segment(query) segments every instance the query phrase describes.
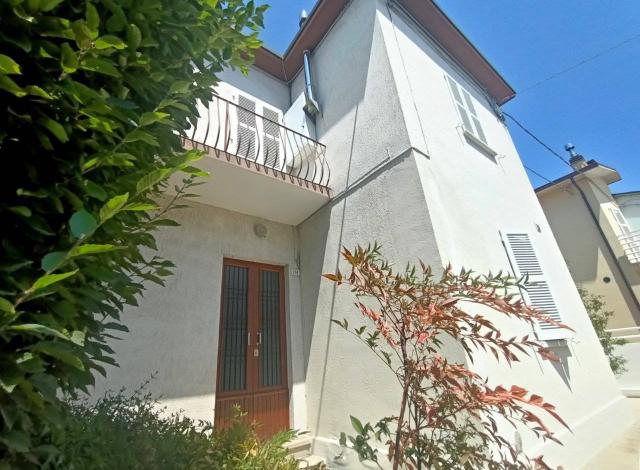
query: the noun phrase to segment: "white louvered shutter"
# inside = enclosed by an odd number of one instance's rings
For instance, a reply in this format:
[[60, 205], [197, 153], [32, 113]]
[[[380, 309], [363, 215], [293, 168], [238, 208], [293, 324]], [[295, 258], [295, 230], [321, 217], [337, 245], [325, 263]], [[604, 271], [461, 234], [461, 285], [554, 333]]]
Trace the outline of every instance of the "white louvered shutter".
[[264, 145], [263, 152], [264, 165], [271, 168], [280, 169], [281, 164], [280, 159], [280, 137], [279, 114], [277, 111], [270, 109], [265, 106], [263, 109], [263, 141]]
[[463, 89], [461, 89], [469, 112], [474, 125], [476, 135], [482, 142], [487, 143], [486, 138], [478, 117], [471, 97], [467, 91]]
[[240, 95], [238, 99], [238, 108], [237, 112], [238, 116], [237, 127], [237, 154], [248, 159], [255, 160], [257, 156], [257, 127], [255, 111], [256, 109], [256, 102], [245, 96]]
[[459, 115], [462, 120], [462, 124], [464, 129], [474, 135], [484, 143], [487, 143], [485, 134], [483, 130], [470, 94], [453, 79], [447, 75], [445, 76], [448, 83]]
[[[528, 276], [525, 285], [526, 289], [523, 294], [527, 304], [543, 312], [554, 320], [561, 322], [562, 316], [554, 299], [550, 285], [537, 255], [530, 236], [525, 232], [505, 232], [503, 236], [503, 241], [511, 259], [512, 264], [517, 276]], [[567, 338], [569, 330], [559, 328], [548, 322], [539, 322], [537, 326], [537, 334], [540, 340], [550, 340]]]
[[468, 113], [457, 84], [450, 76], [445, 76], [448, 82], [459, 114], [462, 120], [462, 124], [465, 130], [469, 132], [474, 133], [473, 125], [472, 124]]

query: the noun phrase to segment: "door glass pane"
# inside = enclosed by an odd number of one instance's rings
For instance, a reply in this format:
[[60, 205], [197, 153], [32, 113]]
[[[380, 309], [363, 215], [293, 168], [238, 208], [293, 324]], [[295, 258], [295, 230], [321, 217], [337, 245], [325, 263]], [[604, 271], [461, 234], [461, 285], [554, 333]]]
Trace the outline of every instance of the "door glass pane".
[[261, 279], [260, 286], [261, 324], [262, 339], [260, 359], [260, 382], [262, 387], [272, 386], [281, 384], [280, 330], [280, 278], [278, 272], [263, 270], [260, 274]]
[[223, 328], [222, 332], [223, 344], [221, 367], [221, 381], [222, 391], [244, 390], [246, 386], [246, 364], [248, 324], [248, 268], [226, 265], [224, 269], [223, 308]]

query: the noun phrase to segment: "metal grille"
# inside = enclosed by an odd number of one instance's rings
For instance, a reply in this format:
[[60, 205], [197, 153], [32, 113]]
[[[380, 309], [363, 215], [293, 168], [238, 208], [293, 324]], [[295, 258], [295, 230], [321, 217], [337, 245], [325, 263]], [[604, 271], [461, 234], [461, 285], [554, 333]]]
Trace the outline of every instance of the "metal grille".
[[281, 384], [280, 355], [280, 282], [279, 273], [274, 271], [262, 270], [260, 274], [261, 279], [260, 288], [261, 310], [261, 325], [262, 337], [260, 371], [260, 382], [262, 387], [267, 387]]
[[247, 351], [246, 344], [248, 332], [248, 268], [235, 266], [224, 265], [223, 313], [223, 349], [221, 361], [221, 381], [222, 391], [233, 391], [246, 389], [246, 355]]

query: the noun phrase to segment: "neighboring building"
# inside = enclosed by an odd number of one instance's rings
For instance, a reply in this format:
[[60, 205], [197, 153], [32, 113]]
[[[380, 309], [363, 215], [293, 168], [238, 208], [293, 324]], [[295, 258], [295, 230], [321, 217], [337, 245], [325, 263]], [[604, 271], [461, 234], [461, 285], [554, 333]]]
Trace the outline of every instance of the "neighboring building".
[[627, 359], [627, 372], [618, 379], [625, 394], [640, 397], [640, 192], [612, 194], [609, 188], [610, 184], [620, 181], [621, 177], [617, 171], [593, 160], [587, 161], [568, 144], [567, 148], [571, 153], [571, 161], [574, 171], [535, 190], [576, 285], [592, 293], [603, 296], [607, 309], [613, 311], [608, 326], [614, 335], [625, 338], [630, 342], [620, 350]]
[[[398, 395], [395, 382], [356, 340], [333, 326], [331, 319], [359, 319], [350, 293], [322, 280], [320, 274], [335, 271], [340, 263], [339, 249], [378, 240], [388, 258], [400, 267], [419, 258], [437, 268], [449, 263], [483, 272], [511, 269], [531, 275], [531, 302], [575, 328], [575, 334], [540, 324], [535, 333], [550, 344], [563, 360], [557, 364], [525, 359], [511, 368], [479, 355], [473, 367], [496, 383], [519, 384], [551, 400], [572, 429], [571, 434], [548, 419], [565, 446], [541, 445], [523, 433], [524, 448], [568, 469], [579, 467], [630, 424], [631, 415], [617, 385], [498, 109], [516, 93], [431, 0], [320, 0], [283, 57], [262, 48], [248, 76], [225, 70], [218, 90], [220, 97], [201, 106], [201, 116], [184, 145], [208, 150], [203, 164], [214, 176], [199, 188], [202, 198], [174, 215], [183, 226], [159, 233], [160, 253], [177, 263], [176, 273], [163, 288], [150, 287], [139, 308], [124, 313], [131, 339], [113, 345], [122, 368], [109, 371], [109, 382], [98, 382], [96, 394], [107, 388], [134, 387], [156, 369], [159, 373], [150, 386], [170, 409], [182, 409], [190, 416], [225, 423], [232, 404], [238, 402], [264, 425], [265, 435], [284, 425], [310, 432], [314, 452], [330, 461], [339, 454], [338, 433], [350, 430], [349, 414], [372, 420], [396, 412]], [[529, 328], [495, 320], [508, 334], [524, 334]], [[468, 362], [458, 349], [447, 350], [449, 360]], [[342, 465], [360, 467], [352, 455]]]
[[635, 216], [640, 208], [640, 193], [626, 193], [618, 196], [611, 193], [608, 185], [620, 181], [621, 177], [617, 171], [594, 160], [586, 161], [568, 145], [572, 153], [571, 161], [574, 171], [554, 181], [537, 188], [536, 193], [574, 280], [576, 284], [592, 293], [604, 296], [608, 308], [615, 312], [608, 325], [612, 328], [640, 327], [640, 230], [631, 224], [640, 222]]

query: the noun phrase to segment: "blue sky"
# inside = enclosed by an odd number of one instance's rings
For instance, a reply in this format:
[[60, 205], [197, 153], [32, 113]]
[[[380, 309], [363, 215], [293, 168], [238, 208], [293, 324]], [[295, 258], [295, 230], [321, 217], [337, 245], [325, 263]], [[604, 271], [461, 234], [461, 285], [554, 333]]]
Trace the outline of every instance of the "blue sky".
[[[616, 192], [640, 190], [640, 0], [482, 0], [439, 0], [438, 4], [516, 90], [519, 94], [503, 108], [515, 117], [546, 143], [565, 156], [563, 145], [571, 141], [587, 159], [593, 158], [618, 170], [624, 179], [611, 187]], [[296, 32], [301, 8], [311, 10], [315, 0], [271, 0], [262, 38], [266, 46], [277, 52], [283, 53]], [[565, 175], [569, 169], [509, 121], [511, 133], [525, 165], [551, 179]], [[600, 53], [603, 55], [538, 86], [531, 86], [575, 64]], [[533, 185], [538, 186], [546, 182], [530, 173]], [[609, 51], [605, 50], [633, 37], [628, 43]]]

